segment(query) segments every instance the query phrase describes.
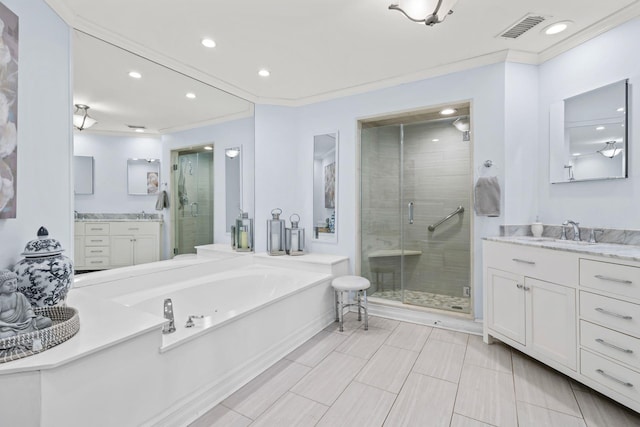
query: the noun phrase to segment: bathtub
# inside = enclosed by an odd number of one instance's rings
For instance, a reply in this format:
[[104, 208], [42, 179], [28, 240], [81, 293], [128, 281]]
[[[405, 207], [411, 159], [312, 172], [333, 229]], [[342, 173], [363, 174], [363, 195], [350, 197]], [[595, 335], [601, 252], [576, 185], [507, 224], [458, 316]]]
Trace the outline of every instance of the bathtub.
[[[313, 255], [304, 260], [250, 255], [221, 259], [159, 262], [157, 267], [104, 273], [83, 279], [83, 285], [71, 289], [67, 303], [80, 311], [81, 330], [70, 340], [45, 352], [0, 366], [0, 389], [11, 390], [11, 399], [38, 402], [28, 412], [0, 403], [4, 421], [11, 425], [68, 426], [186, 426], [334, 321], [334, 300], [330, 283], [333, 276], [347, 273], [349, 260], [345, 257]], [[176, 333], [162, 334], [164, 298], [172, 298]], [[189, 315], [202, 315], [193, 328], [185, 328]]]
[[[162, 315], [165, 299], [170, 298], [172, 302], [176, 332], [163, 335], [163, 342], [160, 351], [164, 352], [195, 338], [262, 309], [285, 298], [294, 298], [298, 294], [323, 282], [327, 282], [332, 277], [326, 274], [292, 270], [269, 266], [252, 264], [241, 268], [200, 277], [161, 287], [156, 287], [116, 297], [113, 301], [134, 309], [157, 315]], [[194, 326], [189, 328], [185, 327], [189, 316], [193, 316]], [[262, 326], [279, 327], [272, 322], [268, 322]], [[312, 300], [300, 304], [314, 304]]]

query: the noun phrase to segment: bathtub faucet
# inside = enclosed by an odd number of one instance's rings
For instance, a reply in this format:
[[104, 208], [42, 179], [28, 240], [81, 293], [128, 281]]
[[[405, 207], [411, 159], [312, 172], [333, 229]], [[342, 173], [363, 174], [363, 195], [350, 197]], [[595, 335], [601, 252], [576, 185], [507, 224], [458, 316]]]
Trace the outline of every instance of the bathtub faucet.
[[172, 299], [168, 298], [164, 299], [164, 318], [170, 321], [166, 324], [165, 324], [162, 331], [164, 335], [165, 334], [172, 333], [176, 331], [174, 319]]

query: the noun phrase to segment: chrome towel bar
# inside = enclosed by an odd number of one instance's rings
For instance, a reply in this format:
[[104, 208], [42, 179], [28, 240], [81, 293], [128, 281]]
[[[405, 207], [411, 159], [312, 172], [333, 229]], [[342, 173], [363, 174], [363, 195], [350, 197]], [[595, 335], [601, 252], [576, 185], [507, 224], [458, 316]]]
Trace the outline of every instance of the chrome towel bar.
[[456, 215], [464, 212], [464, 208], [463, 206], [459, 206], [456, 210], [438, 222], [434, 224], [428, 226], [428, 230], [432, 232], [439, 226], [443, 223], [450, 219], [454, 216]]

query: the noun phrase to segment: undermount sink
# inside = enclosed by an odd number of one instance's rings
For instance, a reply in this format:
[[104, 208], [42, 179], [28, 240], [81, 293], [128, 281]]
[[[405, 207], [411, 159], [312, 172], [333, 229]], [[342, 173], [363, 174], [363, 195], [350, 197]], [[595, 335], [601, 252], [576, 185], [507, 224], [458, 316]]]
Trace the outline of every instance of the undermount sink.
[[551, 243], [561, 245], [571, 246], [578, 245], [594, 245], [598, 243], [584, 241], [566, 240], [558, 239], [547, 237], [539, 237], [523, 236], [517, 240], [521, 240], [529, 242], [534, 242]]

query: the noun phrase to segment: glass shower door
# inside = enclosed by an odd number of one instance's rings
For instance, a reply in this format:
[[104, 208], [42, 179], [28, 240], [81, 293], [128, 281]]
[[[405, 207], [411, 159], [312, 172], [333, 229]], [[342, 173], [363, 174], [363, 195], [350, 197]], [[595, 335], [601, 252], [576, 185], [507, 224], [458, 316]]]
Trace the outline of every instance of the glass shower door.
[[196, 253], [195, 246], [213, 243], [213, 152], [203, 149], [179, 152], [177, 158], [177, 169], [174, 174], [177, 181], [175, 185], [174, 212], [176, 217], [174, 221], [174, 235], [175, 239], [174, 255]]

